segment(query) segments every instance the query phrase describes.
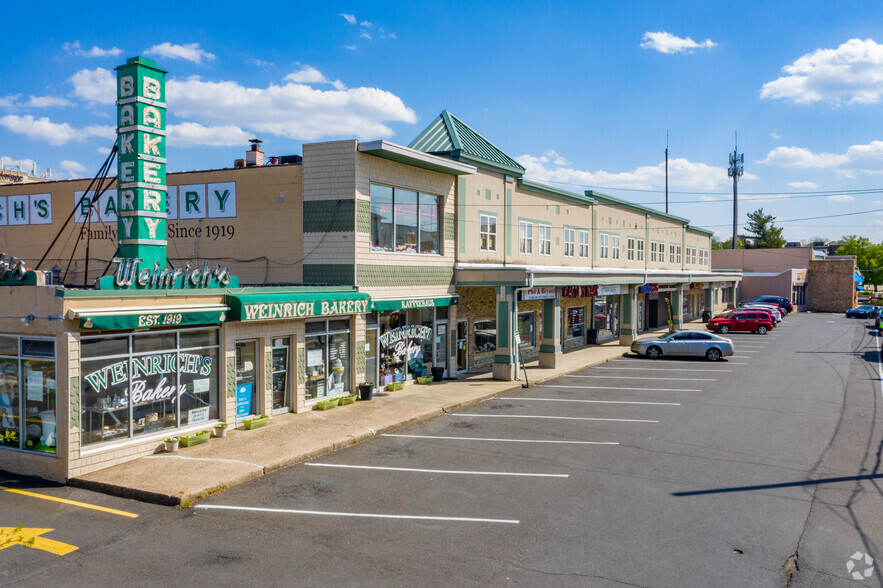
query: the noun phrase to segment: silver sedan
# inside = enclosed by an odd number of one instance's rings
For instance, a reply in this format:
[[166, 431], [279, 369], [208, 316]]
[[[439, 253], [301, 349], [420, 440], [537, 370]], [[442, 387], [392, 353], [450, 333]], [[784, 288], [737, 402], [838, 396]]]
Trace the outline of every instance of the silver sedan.
[[711, 361], [716, 361], [724, 357], [733, 355], [735, 351], [732, 340], [720, 336], [712, 333], [697, 331], [681, 331], [656, 338], [637, 340], [631, 344], [631, 351], [639, 355], [643, 355], [653, 359], [658, 359], [664, 356], [689, 356], [704, 357]]

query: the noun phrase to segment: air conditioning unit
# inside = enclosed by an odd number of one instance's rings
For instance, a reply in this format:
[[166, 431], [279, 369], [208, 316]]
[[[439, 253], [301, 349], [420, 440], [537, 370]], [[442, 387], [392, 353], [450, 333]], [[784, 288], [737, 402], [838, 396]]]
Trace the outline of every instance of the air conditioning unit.
[[245, 168], [245, 160], [243, 159], [236, 159], [234, 162], [234, 168], [238, 169], [243, 168]]

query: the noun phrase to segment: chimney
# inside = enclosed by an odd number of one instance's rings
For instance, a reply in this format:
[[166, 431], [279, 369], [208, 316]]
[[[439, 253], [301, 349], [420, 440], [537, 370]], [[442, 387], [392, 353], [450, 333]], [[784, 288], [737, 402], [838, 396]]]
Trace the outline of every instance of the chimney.
[[263, 166], [265, 162], [264, 153], [260, 149], [260, 143], [263, 142], [259, 139], [255, 138], [249, 140], [251, 144], [251, 150], [246, 152], [246, 167], [257, 166]]

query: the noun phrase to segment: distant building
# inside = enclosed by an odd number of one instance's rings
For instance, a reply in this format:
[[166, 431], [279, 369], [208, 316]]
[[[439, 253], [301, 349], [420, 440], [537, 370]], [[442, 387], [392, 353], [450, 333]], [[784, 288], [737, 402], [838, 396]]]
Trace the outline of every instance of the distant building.
[[14, 170], [10, 169], [6, 169], [6, 163], [0, 158], [0, 185], [23, 184], [41, 182], [48, 180], [52, 172], [48, 170], [42, 174], [45, 177], [37, 177], [36, 165], [30, 174], [22, 170], [20, 165], [16, 166], [20, 169]]

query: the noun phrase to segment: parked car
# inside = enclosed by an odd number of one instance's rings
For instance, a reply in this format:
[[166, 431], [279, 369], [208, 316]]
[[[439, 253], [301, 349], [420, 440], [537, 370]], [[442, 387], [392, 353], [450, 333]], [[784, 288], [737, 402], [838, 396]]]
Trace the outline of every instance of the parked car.
[[755, 302], [766, 302], [776, 304], [784, 308], [786, 312], [786, 314], [792, 312], [793, 308], [791, 301], [787, 298], [779, 296], [769, 295], [763, 295], [754, 299]]
[[708, 329], [714, 331], [724, 334], [731, 332], [755, 332], [759, 334], [765, 334], [774, 327], [774, 323], [767, 314], [751, 309], [743, 309], [716, 317], [710, 320], [707, 326]]
[[879, 315], [879, 307], [871, 305], [863, 305], [856, 308], [850, 309], [846, 311], [846, 318], [873, 318]]
[[767, 306], [756, 305], [747, 305], [744, 309], [750, 309], [754, 311], [765, 313], [769, 316], [772, 323], [775, 328], [777, 323], [782, 321], [782, 315], [779, 311], [774, 309]]
[[655, 338], [638, 340], [632, 343], [631, 348], [633, 353], [653, 359], [657, 359], [667, 356], [688, 356], [705, 357], [711, 361], [716, 361], [724, 357], [733, 355], [735, 351], [732, 341], [721, 336], [705, 332], [688, 330], [678, 332]]
[[741, 309], [750, 309], [768, 311], [775, 320], [774, 322], [781, 322], [785, 315], [784, 309], [775, 305], [756, 303], [750, 302], [752, 303], [744, 303], [741, 307]]

